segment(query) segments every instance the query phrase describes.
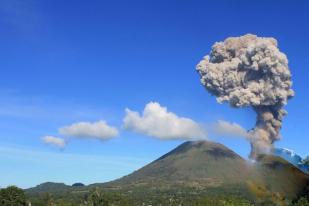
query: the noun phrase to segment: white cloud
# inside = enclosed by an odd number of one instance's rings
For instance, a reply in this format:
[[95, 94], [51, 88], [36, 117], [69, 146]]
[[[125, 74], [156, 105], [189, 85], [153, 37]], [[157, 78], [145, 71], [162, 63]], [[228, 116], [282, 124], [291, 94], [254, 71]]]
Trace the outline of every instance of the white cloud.
[[42, 136], [42, 141], [46, 144], [54, 146], [61, 148], [64, 148], [66, 145], [66, 141], [64, 139], [52, 136], [44, 136], [43, 138]]
[[249, 133], [242, 127], [238, 124], [236, 123], [232, 123], [222, 120], [218, 120], [214, 125], [212, 129], [215, 134], [223, 136], [236, 137], [242, 137], [249, 138]]
[[142, 115], [135, 111], [131, 111], [130, 109], [126, 109], [126, 115], [123, 120], [125, 129], [130, 130], [142, 134], [162, 139], [197, 139], [206, 138], [206, 132], [201, 128], [199, 124], [188, 118], [180, 117], [173, 113], [168, 111], [166, 107], [162, 107], [159, 103], [155, 102], [149, 102], [145, 107]]
[[59, 133], [62, 135], [71, 137], [84, 138], [94, 138], [98, 139], [103, 140], [109, 139], [118, 135], [118, 130], [114, 127], [108, 125], [105, 121], [101, 120], [101, 121], [90, 123], [92, 122], [80, 122], [72, 124], [73, 125], [63, 127], [59, 129]]

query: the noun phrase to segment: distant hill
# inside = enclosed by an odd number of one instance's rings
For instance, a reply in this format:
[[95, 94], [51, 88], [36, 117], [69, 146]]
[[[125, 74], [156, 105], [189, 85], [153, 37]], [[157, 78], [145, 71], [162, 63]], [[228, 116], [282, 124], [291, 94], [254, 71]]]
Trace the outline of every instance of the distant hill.
[[304, 172], [309, 175], [309, 166], [308, 162], [306, 165], [306, 160], [304, 159], [302, 159], [302, 157], [298, 155], [293, 151], [289, 149], [283, 148], [275, 148], [273, 151], [273, 155], [281, 157], [288, 161], [292, 164], [297, 167]]
[[31, 189], [27, 190], [28, 194], [36, 194], [45, 191], [53, 192], [70, 191], [85, 191], [95, 187], [100, 187], [107, 191], [118, 191], [129, 196], [138, 196], [137, 199], [154, 196], [162, 196], [162, 194], [190, 196], [190, 195], [201, 196], [224, 195], [222, 196], [233, 195], [247, 197], [251, 199], [265, 198], [276, 198], [280, 201], [285, 198], [293, 199], [298, 195], [302, 193], [309, 184], [309, 176], [287, 161], [279, 157], [268, 155], [260, 155], [255, 164], [244, 159], [234, 152], [221, 144], [205, 141], [193, 141], [191, 142], [185, 142], [170, 152], [133, 173], [111, 182], [95, 184], [83, 187], [71, 187], [63, 184], [55, 183], [45, 183]]
[[86, 186], [82, 183], [76, 183], [72, 184], [72, 187], [82, 187]]
[[30, 194], [37, 194], [49, 192], [52, 193], [61, 193], [61, 192], [69, 190], [71, 187], [62, 183], [47, 182], [38, 185], [32, 188], [27, 189], [26, 192]]

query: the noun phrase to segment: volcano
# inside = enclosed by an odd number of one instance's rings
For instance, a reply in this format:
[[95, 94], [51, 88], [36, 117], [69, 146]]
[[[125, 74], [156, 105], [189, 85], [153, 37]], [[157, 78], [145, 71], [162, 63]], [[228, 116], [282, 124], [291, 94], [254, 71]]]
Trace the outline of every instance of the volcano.
[[170, 152], [133, 173], [111, 182], [103, 184], [104, 187], [128, 190], [135, 190], [142, 187], [144, 191], [149, 190], [166, 191], [174, 189], [188, 191], [201, 191], [207, 193], [212, 193], [212, 191], [217, 195], [221, 193], [222, 195], [233, 194], [246, 196], [250, 196], [254, 198], [262, 196], [263, 197], [278, 194], [283, 197], [294, 198], [304, 190], [309, 184], [309, 176], [296, 167], [292, 164], [280, 157], [271, 155], [260, 155], [255, 163], [246, 160], [234, 152], [223, 145], [208, 141], [189, 141], [182, 144]]
[[245, 198], [254, 201], [270, 198], [276, 202], [288, 199], [293, 199], [304, 192], [306, 188], [309, 188], [309, 176], [289, 162], [280, 157], [272, 155], [259, 155], [255, 163], [244, 159], [236, 153], [221, 144], [208, 141], [190, 141], [182, 144], [173, 150], [147, 165], [136, 171], [119, 179], [105, 183], [98, 183], [81, 187], [72, 187], [61, 184], [46, 183], [27, 190], [28, 195], [37, 196], [42, 193], [47, 192], [54, 194], [68, 192], [72, 194], [78, 194], [92, 189], [96, 187], [102, 188], [106, 191], [118, 192], [135, 200], [155, 200], [164, 198], [168, 199], [176, 196], [182, 198], [218, 197], [236, 196]]

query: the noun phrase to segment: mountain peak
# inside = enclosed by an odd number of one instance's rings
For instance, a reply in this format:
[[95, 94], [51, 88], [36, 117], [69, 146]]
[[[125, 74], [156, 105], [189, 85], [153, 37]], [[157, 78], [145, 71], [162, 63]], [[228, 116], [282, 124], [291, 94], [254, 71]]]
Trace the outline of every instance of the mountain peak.
[[151, 163], [127, 176], [110, 183], [116, 185], [148, 184], [154, 181], [159, 182], [172, 182], [176, 184], [182, 182], [185, 180], [190, 184], [200, 184], [219, 185], [225, 183], [229, 183], [241, 181], [241, 179], [249, 174], [248, 166], [245, 160], [228, 148], [221, 144], [208, 141], [188, 141], [180, 145], [173, 150], [157, 159]]
[[213, 142], [204, 140], [199, 140], [201, 141], [189, 141], [185, 142], [177, 147], [173, 150], [162, 156], [158, 159], [155, 161], [158, 161], [168, 157], [168, 156], [180, 154], [184, 155], [185, 154], [191, 152], [200, 153], [198, 152], [206, 153], [211, 156], [218, 158], [222, 157], [231, 158], [241, 158], [239, 155], [234, 152], [223, 145], [218, 143]]

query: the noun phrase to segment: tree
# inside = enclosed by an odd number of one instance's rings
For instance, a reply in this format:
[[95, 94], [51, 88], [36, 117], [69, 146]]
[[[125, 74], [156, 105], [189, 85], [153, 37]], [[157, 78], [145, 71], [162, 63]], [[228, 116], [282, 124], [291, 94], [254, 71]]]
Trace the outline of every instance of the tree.
[[293, 205], [296, 206], [309, 206], [309, 199], [304, 197], [302, 197]]
[[26, 206], [27, 204], [27, 202], [25, 194], [23, 190], [15, 186], [10, 186], [8, 187], [0, 190], [0, 205], [3, 206]]
[[55, 205], [54, 202], [53, 198], [51, 193], [46, 193], [43, 195], [43, 199], [47, 206], [54, 206]]
[[100, 189], [96, 187], [95, 189], [91, 190], [89, 195], [88, 198], [88, 205], [93, 206], [108, 206], [109, 204], [108, 200], [107, 199], [103, 193]]

